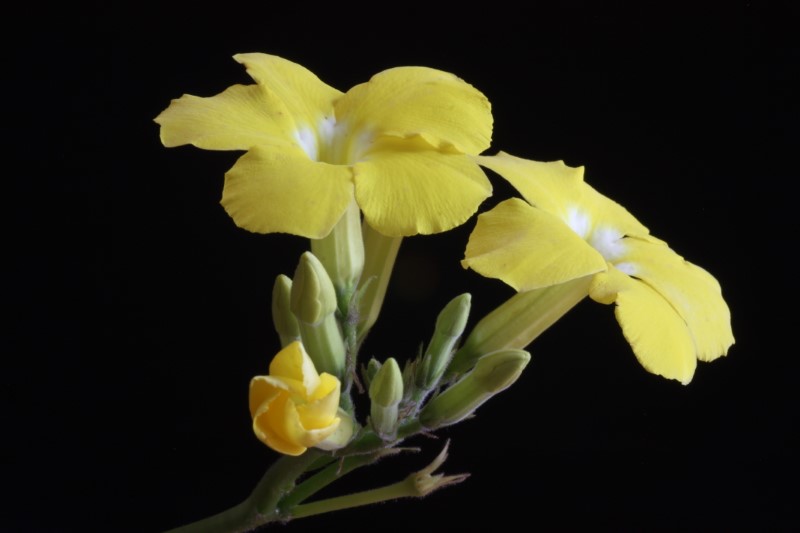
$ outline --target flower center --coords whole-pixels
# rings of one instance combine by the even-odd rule
[[[590,215],[585,211],[577,207],[570,207],[567,211],[566,222],[569,227],[602,255],[604,259],[627,274],[633,274],[636,269],[633,263],[622,261],[627,250],[624,240],[624,234],[612,226],[597,224],[593,225]]]
[[[375,136],[369,131],[353,131],[343,122],[337,122],[336,117],[322,117],[314,127],[302,126],[295,133],[295,139],[311,160],[332,164],[347,165],[357,162],[373,142]]]

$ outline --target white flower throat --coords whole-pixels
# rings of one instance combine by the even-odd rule
[[[299,145],[311,160],[333,164],[352,164],[359,161],[374,140],[374,135],[369,130],[352,131],[345,122],[338,122],[335,117],[323,117],[319,120],[316,128],[301,126],[295,131],[294,136]]]
[[[589,213],[579,207],[571,207],[567,210],[566,223],[571,229],[602,255],[604,259],[625,273],[631,275],[635,273],[636,267],[634,263],[622,261],[627,251],[627,247],[624,241],[625,235],[620,231],[612,226],[593,223]]]

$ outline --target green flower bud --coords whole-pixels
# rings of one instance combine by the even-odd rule
[[[451,359],[454,347],[464,330],[469,314],[471,303],[471,294],[465,293],[451,300],[440,313],[437,319],[433,336],[416,373],[416,384],[418,388],[428,392],[437,386]]]
[[[591,275],[560,284],[518,293],[491,312],[478,322],[460,349],[455,354],[447,370],[447,379],[469,371],[480,357],[491,352],[507,349],[523,349],[579,302],[587,296]]]
[[[379,436],[385,440],[391,440],[395,438],[398,421],[398,408],[403,397],[403,376],[398,364],[394,358],[389,358],[378,370],[369,387],[369,394],[371,402],[370,418],[374,429]]]
[[[337,308],[337,303],[335,290],[330,278],[321,262],[310,252],[304,252],[301,256],[298,266],[296,270],[292,287],[290,301],[291,310],[300,322],[315,325],[328,316],[334,313]]]
[[[282,274],[277,277],[273,288],[272,299],[272,315],[274,326],[280,337],[281,347],[285,347],[297,340],[300,340],[300,332],[296,317],[292,313],[290,307],[290,298],[292,283],[291,278]]]
[[[420,414],[420,421],[428,430],[454,424],[469,416],[483,403],[515,382],[530,360],[530,354],[522,350],[504,350],[486,355],[480,358],[471,372],[425,405]]]
[[[345,362],[345,347],[340,329],[335,317],[337,306],[336,294],[331,281],[325,269],[316,257],[311,252],[305,252],[301,256],[292,285],[290,297],[290,307],[297,319],[303,344],[319,372],[327,372],[343,380]]]

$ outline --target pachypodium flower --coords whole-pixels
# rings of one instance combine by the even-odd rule
[[[281,350],[270,363],[268,376],[256,376],[251,380],[249,400],[254,432],[259,439],[273,449],[284,454],[296,456],[302,454],[310,447],[335,448],[337,444],[332,440],[343,440],[339,444],[343,446],[351,435],[336,434],[341,424],[347,424],[339,410],[340,382],[336,377],[326,373],[318,374],[312,361],[299,341],[295,341]]]
[[[234,59],[245,66],[256,85],[235,85],[211,98],[183,95],[156,118],[165,147],[189,144],[208,150],[247,150],[227,173],[221,202],[238,226],[258,233],[283,232],[318,239],[327,235],[355,198],[368,223],[385,236],[402,236],[442,232],[464,223],[491,192],[490,183],[472,157],[489,147],[492,129],[491,105],[481,92],[450,73],[423,67],[402,67],[386,70],[344,93],[325,84],[306,68],[279,57],[257,53],[234,55]]]
[[[481,215],[470,238],[462,264],[486,276],[500,279],[519,291],[529,291],[591,276],[587,291],[592,300],[607,304],[616,303],[615,315],[637,358],[647,371],[686,383],[692,379],[698,360],[711,361],[725,354],[734,341],[730,323],[730,313],[718,283],[707,271],[687,261],[654,236],[623,207],[599,193],[583,181],[584,167],[572,168],[560,161],[543,163],[521,159],[502,152],[495,156],[477,158],[482,165],[498,173],[512,184],[528,202],[515,198],[502,202],[489,212]]]

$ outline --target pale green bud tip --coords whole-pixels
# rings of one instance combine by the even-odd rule
[[[523,350],[503,350],[485,355],[479,359],[469,377],[483,390],[490,393],[497,393],[512,385],[518,378],[531,359],[530,354]]]
[[[275,328],[281,337],[292,338],[299,338],[300,335],[296,318],[291,312],[290,307],[290,299],[292,284],[291,279],[282,274],[277,277],[273,287],[272,300],[272,315]]]
[[[459,337],[464,332],[469,315],[471,304],[471,296],[468,292],[455,298],[448,303],[438,316],[435,328],[437,333],[451,337]]]
[[[337,308],[337,299],[335,290],[328,274],[320,261],[310,252],[305,252],[301,256],[294,278],[291,290],[290,305],[292,311],[298,319],[308,324],[316,324],[326,317],[332,314]]]
[[[402,373],[397,362],[394,358],[389,358],[385,362],[377,371],[370,384],[369,391],[369,395],[372,402],[384,407],[396,406],[402,400],[404,387]]]

